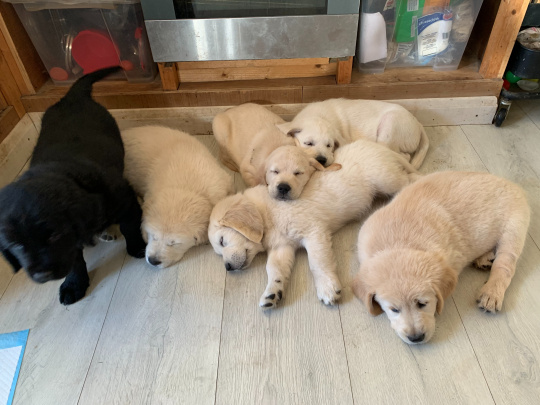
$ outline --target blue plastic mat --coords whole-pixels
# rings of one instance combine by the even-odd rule
[[[3,334],[0,334],[0,405],[11,405],[13,398],[22,360],[24,353],[28,336],[29,330]]]

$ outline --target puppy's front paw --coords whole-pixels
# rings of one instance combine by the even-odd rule
[[[505,292],[504,288],[498,286],[494,283],[489,283],[489,280],[480,290],[478,295],[477,302],[479,308],[487,312],[496,312],[501,310]]]
[[[336,280],[326,279],[322,279],[316,281],[317,294],[320,301],[321,301],[326,305],[335,305],[341,298],[341,292],[342,288],[340,282]]]
[[[146,244],[142,238],[139,240],[135,241],[135,242],[131,240],[131,241],[126,240],[126,249],[129,255],[136,258],[144,258],[145,256]]]
[[[59,294],[59,299],[61,304],[66,305],[70,305],[76,302],[84,297],[87,289],[89,285],[87,284],[78,285],[73,283],[68,283],[64,282],[60,287]]]
[[[261,297],[259,302],[259,306],[263,309],[270,309],[276,307],[279,301],[281,301],[283,296],[283,290],[276,286],[272,287],[267,287],[267,288]]]
[[[491,269],[491,268],[496,256],[494,251],[491,251],[487,253],[478,258],[473,262],[473,266],[481,270],[487,270]]]

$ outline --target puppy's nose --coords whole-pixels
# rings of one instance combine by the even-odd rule
[[[148,263],[152,265],[153,266],[157,266],[161,264],[162,262],[158,259],[155,257],[152,256],[147,258]]]
[[[423,334],[419,334],[408,336],[407,335],[408,340],[414,343],[418,343],[423,341],[425,337],[425,333],[421,333]]]
[[[290,185],[289,185],[286,183],[280,183],[279,185],[278,183],[277,189],[279,192],[279,193],[284,195],[288,193],[291,189]]]
[[[226,270],[229,271],[230,271],[234,270],[233,266],[230,264],[232,263],[226,262],[225,265]]]
[[[44,283],[52,279],[53,279],[53,272],[51,271],[47,271],[45,272],[40,272],[32,274],[32,279],[36,282],[40,283]]]
[[[318,162],[324,166],[326,164],[327,160],[327,158],[323,156],[317,156],[316,159]]]

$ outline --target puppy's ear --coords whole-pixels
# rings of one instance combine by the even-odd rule
[[[20,270],[22,266],[16,257],[7,249],[2,249],[1,251],[3,255],[7,261],[12,267],[15,273],[19,271]]]
[[[254,204],[246,199],[242,199],[230,208],[219,222],[219,225],[229,227],[235,230],[254,243],[259,243],[262,241],[264,225],[262,217]]]
[[[293,124],[289,122],[290,123],[276,124],[276,125],[283,133],[294,138],[297,133],[301,132],[301,128],[295,128]]]
[[[362,300],[369,311],[371,315],[376,316],[382,313],[383,311],[379,304],[375,299],[375,292],[361,279],[360,274],[357,274],[354,279],[352,285],[352,289],[355,295],[361,300]]]
[[[445,299],[451,295],[457,284],[458,279],[457,272],[451,268],[447,266],[440,268],[440,273],[437,278],[435,282],[434,288],[437,299],[436,311],[440,315],[444,307],[444,303]]]
[[[340,146],[339,142],[336,140],[334,142],[334,151]]]

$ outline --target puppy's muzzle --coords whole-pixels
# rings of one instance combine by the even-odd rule
[[[147,257],[147,260],[150,265],[155,266],[159,266],[162,262],[157,258],[153,256],[149,256],[151,257]]]
[[[320,164],[324,166],[326,164],[327,160],[327,158],[321,155],[320,155],[316,157],[316,159]]]
[[[277,185],[278,197],[280,198],[286,198],[291,189],[290,185],[286,183],[281,183]]]
[[[410,342],[415,343],[421,343],[425,338],[425,333],[420,333],[422,334],[417,334],[409,336],[407,336],[407,338]]]

